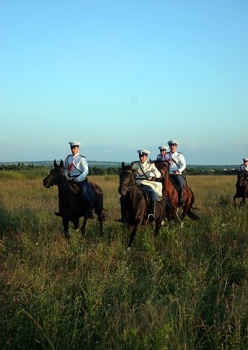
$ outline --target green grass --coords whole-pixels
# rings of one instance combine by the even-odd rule
[[[0,330],[0,348],[5,349],[140,349],[207,349],[248,349],[248,343],[248,268],[247,207],[240,211],[233,207],[232,200],[235,190],[235,176],[192,176],[187,179],[195,194],[197,213],[202,219],[198,222],[193,222],[186,218],[183,229],[176,225],[163,227],[158,237],[154,238],[151,228],[143,227],[136,236],[131,253],[125,251],[128,239],[128,231],[124,225],[114,222],[119,215],[118,177],[113,175],[90,178],[103,188],[107,215],[103,238],[99,235],[97,221],[93,220],[88,224],[85,236],[70,228],[71,238],[69,242],[64,239],[61,219],[53,215],[58,206],[57,188],[47,190],[42,185],[42,176],[37,178],[30,174],[17,176],[6,171],[0,178],[0,260],[1,266],[0,303],[1,307]]]

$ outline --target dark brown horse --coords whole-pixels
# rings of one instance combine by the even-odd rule
[[[244,170],[245,171],[239,171],[237,177],[236,189],[236,193],[233,198],[234,202],[234,205],[239,207],[240,208],[245,205],[246,198],[248,198],[248,172]],[[239,204],[240,205],[237,205],[236,200],[238,198],[242,198]]]
[[[63,222],[64,233],[66,238],[69,238],[69,222],[73,223],[76,230],[79,226],[79,218],[83,216],[84,218],[83,224],[80,231],[84,234],[87,221],[87,207],[83,201],[82,197],[79,193],[79,189],[77,185],[68,180],[65,173],[63,169],[63,161],[61,160],[59,166],[54,160],[54,168],[51,170],[49,175],[43,180],[43,184],[46,188],[50,188],[54,185],[58,185],[59,199],[59,210],[61,214]],[[104,219],[103,208],[103,193],[101,188],[95,183],[89,182],[90,185],[93,192],[93,204],[94,210],[98,218],[100,226],[100,234],[103,234],[103,223]]]
[[[193,220],[199,220],[199,217],[191,210],[193,209],[194,197],[193,191],[186,185],[184,187],[183,194],[184,204],[180,206],[183,208],[181,219],[180,221],[178,214],[178,208],[180,207],[178,199],[178,192],[175,186],[171,180],[169,174],[169,163],[165,161],[161,162],[162,161],[156,161],[155,164],[158,169],[162,175],[163,193],[166,199],[166,216],[169,221],[173,220],[178,221],[184,222],[183,221],[186,215]]]
[[[127,250],[130,250],[134,239],[138,229],[144,224],[149,224],[149,221],[145,220],[148,214],[148,205],[145,193],[138,186],[136,182],[135,176],[135,172],[130,165],[126,165],[123,161],[119,178],[119,185],[118,192],[123,196],[125,196],[125,203],[127,222],[130,232],[130,237]],[[156,207],[156,216],[154,236],[158,234],[163,219],[165,215],[165,202],[163,198]]]

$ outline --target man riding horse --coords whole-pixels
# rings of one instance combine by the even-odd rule
[[[180,205],[184,204],[183,200],[184,196],[184,190],[183,192],[184,187],[186,184],[186,182],[182,174],[186,167],[186,162],[183,154],[182,153],[177,151],[177,146],[178,148],[179,142],[176,140],[172,140],[168,141],[168,143],[170,150],[171,151],[166,153],[165,160],[169,162],[169,174],[172,175],[172,178],[179,189],[178,201]]]
[[[87,176],[89,172],[88,168],[88,164],[85,156],[79,155],[79,146],[82,144],[78,142],[69,142],[70,147],[72,153],[66,157],[65,162],[65,168],[64,168],[66,175],[70,178],[68,179],[78,185],[81,196],[83,200],[87,206],[87,218],[94,218],[92,201],[93,199],[93,194],[90,186],[87,179]],[[57,211],[54,215],[61,216],[60,209],[58,213]]]
[[[149,211],[147,219],[150,221],[156,221],[156,205],[162,196],[162,182],[156,182],[155,179],[161,178],[161,173],[156,167],[154,163],[148,161],[148,156],[150,153],[150,151],[143,149],[137,151],[139,155],[139,161],[132,162],[131,166],[134,171],[135,180],[139,188],[143,190],[146,194],[147,192],[150,202],[149,207]],[[124,223],[126,222],[126,218],[125,197],[121,196],[121,212],[122,216],[119,221]]]
[[[243,164],[240,165],[239,171],[244,171],[244,170],[248,172],[248,158],[243,158]]]

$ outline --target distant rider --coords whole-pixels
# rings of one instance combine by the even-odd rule
[[[157,155],[157,161],[165,161],[166,159],[166,153],[168,149],[168,147],[166,146],[159,146],[160,154]]]
[[[248,173],[248,158],[243,158],[243,164],[240,165],[239,170],[240,171],[247,171]]]
[[[186,184],[186,182],[182,174],[183,172],[186,168],[186,162],[184,157],[182,153],[177,151],[177,146],[178,148],[179,142],[176,140],[172,140],[168,141],[168,143],[170,150],[171,151],[166,153],[166,159],[169,163],[169,174],[173,175],[173,180],[174,178],[175,182],[179,189],[179,205],[183,205],[184,204],[183,193],[184,187]]]

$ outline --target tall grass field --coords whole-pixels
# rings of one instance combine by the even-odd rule
[[[179,225],[165,223],[157,237],[153,238],[153,226],[144,226],[138,232],[130,253],[126,252],[129,233],[126,226],[115,221],[120,217],[120,209],[118,189],[119,180],[117,175],[91,176],[90,180],[102,186],[107,219],[104,225],[104,236],[99,236],[97,219],[89,220],[85,236],[70,227],[70,241],[64,238],[62,220],[53,214],[58,208],[58,187],[44,188],[41,180],[50,173],[48,169],[33,171],[0,171],[0,178],[0,348],[5,350],[20,349],[70,350],[87,349],[146,350],[241,349],[248,349],[248,238],[247,205],[241,210],[234,208],[232,198],[235,193],[236,176],[188,176],[187,180],[195,195],[196,214],[200,216],[200,222],[194,222],[186,217],[183,228]]]

